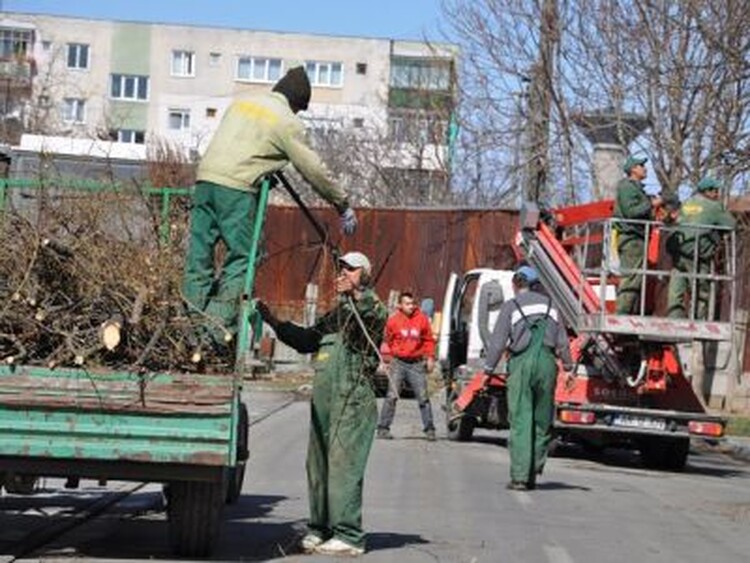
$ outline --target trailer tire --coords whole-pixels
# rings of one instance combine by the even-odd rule
[[[237,461],[234,467],[229,468],[227,481],[226,504],[233,504],[238,501],[241,495],[244,478],[246,470],[246,462],[249,456],[249,448],[248,433],[249,417],[247,407],[244,403],[240,403],[238,415],[237,442]]]
[[[218,539],[225,493],[224,482],[204,482],[178,481],[169,483],[167,512],[170,543],[174,554],[180,557],[199,558],[210,556]]]
[[[644,466],[651,469],[655,469],[671,471],[680,471],[684,470],[689,452],[690,441],[689,438],[680,438],[660,437],[643,437],[638,442],[641,460]]]

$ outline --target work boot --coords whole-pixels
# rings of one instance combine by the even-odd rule
[[[393,439],[393,435],[390,432],[388,428],[379,428],[376,435],[378,439],[385,439],[389,440]]]
[[[357,557],[364,554],[365,552],[364,548],[355,546],[336,538],[331,538],[314,549],[314,553],[330,555]]]
[[[436,441],[436,433],[434,429],[429,429],[424,432],[425,436],[428,441]]]

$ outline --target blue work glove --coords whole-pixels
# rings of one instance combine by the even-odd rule
[[[345,235],[352,235],[356,230],[358,223],[355,212],[351,207],[347,207],[344,211],[340,213],[340,219],[341,229]]]

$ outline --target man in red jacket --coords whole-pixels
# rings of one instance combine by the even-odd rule
[[[434,366],[435,341],[429,319],[416,305],[412,294],[408,292],[401,292],[397,310],[386,322],[384,340],[390,349],[392,356],[390,367],[389,388],[381,412],[378,424],[377,438],[392,439],[390,427],[394,417],[399,390],[406,377],[415,395],[420,411],[424,432],[428,440],[434,441],[436,437],[431,406],[427,389],[426,371],[431,372]]]

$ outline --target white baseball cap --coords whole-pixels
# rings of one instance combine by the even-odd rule
[[[371,264],[368,258],[363,253],[354,251],[355,252],[348,252],[339,258],[339,262],[353,268],[363,268],[361,269],[369,275],[371,272]]]

